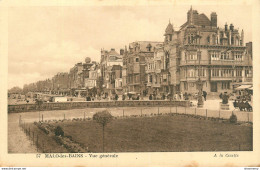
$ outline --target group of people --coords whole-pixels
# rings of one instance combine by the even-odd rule
[[[249,103],[248,101],[242,100],[235,100],[233,103],[233,104],[235,108],[239,108],[240,111],[252,111],[252,107]]]

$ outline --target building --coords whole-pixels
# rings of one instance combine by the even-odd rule
[[[69,76],[69,86],[71,93],[71,94],[75,95],[76,94],[80,95],[81,94],[86,95],[87,91],[86,89],[91,88],[93,88],[93,86],[96,86],[96,81],[94,80],[96,75],[92,72],[96,72],[95,71],[90,69],[97,68],[93,65],[96,65],[96,62],[91,62],[91,60],[88,56],[87,58],[86,56],[85,63],[80,62],[80,63],[75,64],[75,66],[74,67],[70,69]],[[91,72],[91,76],[90,74]],[[84,93],[81,93],[82,92]]]
[[[211,13],[210,20],[204,13],[200,14],[191,8],[187,14],[187,21],[181,26],[180,30],[175,31],[171,23],[168,24],[164,35],[165,37],[163,50],[164,52],[164,64],[163,71],[169,80],[169,88],[172,94],[181,91],[194,93],[198,92],[197,84],[198,80],[201,80],[203,84],[203,90],[210,93],[230,91],[232,90],[232,84],[237,82],[252,81],[252,57],[245,52],[251,47],[248,44],[248,49],[244,44],[244,34],[243,29],[240,33],[231,23],[229,26],[225,24],[224,28],[218,27],[217,20],[217,14],[214,12]]]
[[[84,80],[85,85],[84,85],[87,89],[91,89],[95,87],[97,87],[98,71],[98,65],[93,63],[93,64],[89,69],[88,71],[87,69],[88,73],[88,74],[85,75]]]
[[[112,88],[116,89],[115,90],[116,95],[117,94],[121,94],[123,93],[122,82],[122,66],[120,65],[113,65],[112,70],[111,76],[111,80]]]
[[[63,73],[57,73],[52,79],[52,88],[53,92],[58,94],[61,93],[65,93],[69,92],[69,74],[65,72],[61,72]]]
[[[124,50],[122,49],[120,49],[120,53],[119,53],[113,48],[112,47],[110,51],[109,51],[102,49],[101,52],[101,57],[100,68],[103,86],[103,91],[108,94],[111,94],[115,92],[115,80],[113,77],[115,73],[114,73],[118,65],[118,68],[123,66],[123,60]],[[119,70],[122,72],[122,69]],[[116,67],[114,67],[115,65]]]
[[[148,81],[146,69],[148,63],[152,61],[154,57],[154,52],[156,45],[161,44],[163,44],[161,42],[143,41],[137,41],[129,44],[129,49],[124,56],[123,77],[123,86],[126,92],[137,92],[143,94],[146,90],[147,85]],[[126,87],[125,89],[126,85],[127,83],[127,89]]]

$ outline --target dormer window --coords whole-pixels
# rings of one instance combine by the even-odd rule
[[[150,52],[152,48],[151,44],[149,43],[146,48],[148,49],[146,50]]]

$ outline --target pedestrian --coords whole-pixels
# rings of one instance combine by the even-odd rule
[[[176,92],[174,98],[176,100],[178,100],[178,94]]]
[[[163,100],[165,100],[165,94],[163,92],[162,99]]]
[[[207,93],[206,91],[203,91],[203,96],[205,101],[206,101]]]
[[[180,92],[180,100],[183,100],[183,94],[184,93]]]
[[[219,98],[222,99],[223,94],[221,93],[220,92]]]
[[[119,95],[115,94],[115,100],[118,100],[118,96]]]
[[[149,100],[152,100],[152,94],[149,95]]]

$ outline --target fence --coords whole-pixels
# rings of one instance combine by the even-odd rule
[[[203,116],[208,117],[225,119],[229,119],[232,114],[236,115],[237,116],[237,120],[243,122],[253,122],[253,112],[247,112],[239,111],[233,110],[235,111],[227,110],[213,110],[197,108],[187,107],[180,107],[176,106],[174,107],[165,107],[141,108],[137,108],[136,107],[134,111],[127,109],[117,109],[117,114],[115,114],[115,111],[111,110],[112,114],[112,115],[121,117],[119,116],[127,117],[132,115],[143,116],[156,115],[160,114],[173,113]]]
[[[43,110],[67,110],[83,108],[103,108],[124,107],[141,107],[162,106],[178,106],[189,107],[190,103],[190,101],[186,101],[182,100],[178,101],[156,100],[152,100],[150,101],[99,101],[79,102],[60,102],[44,103],[40,106],[36,104],[26,104],[8,105],[8,113],[30,112],[34,111]]]
[[[31,123],[25,123],[25,121],[22,121],[20,117],[19,124],[19,126],[24,133],[31,142],[31,145],[35,146],[37,152],[40,153],[65,153],[68,151],[62,146],[57,144],[53,137],[51,139],[47,138],[46,137],[46,136],[42,134],[45,132],[41,132],[40,129],[34,129],[38,127],[33,127],[33,124]],[[57,147],[49,146],[50,142],[56,146]]]
[[[199,108],[187,107],[180,107],[176,106],[174,107],[139,107],[117,108],[107,108],[111,113],[114,117],[118,117],[118,118],[122,117],[139,116],[148,116],[161,114],[172,113],[184,114],[191,115],[195,115],[216,118],[229,119],[232,114],[234,114],[237,116],[237,120],[243,122],[253,122],[253,112],[249,112],[233,110],[234,111],[228,110],[212,110]],[[21,113],[24,117],[27,122],[42,121],[57,120],[72,119],[76,118],[87,119],[91,118],[95,113],[99,111],[104,110],[104,108],[94,108],[96,109],[89,108],[84,109],[73,110],[53,111],[44,111],[33,113],[29,112],[25,113]]]

